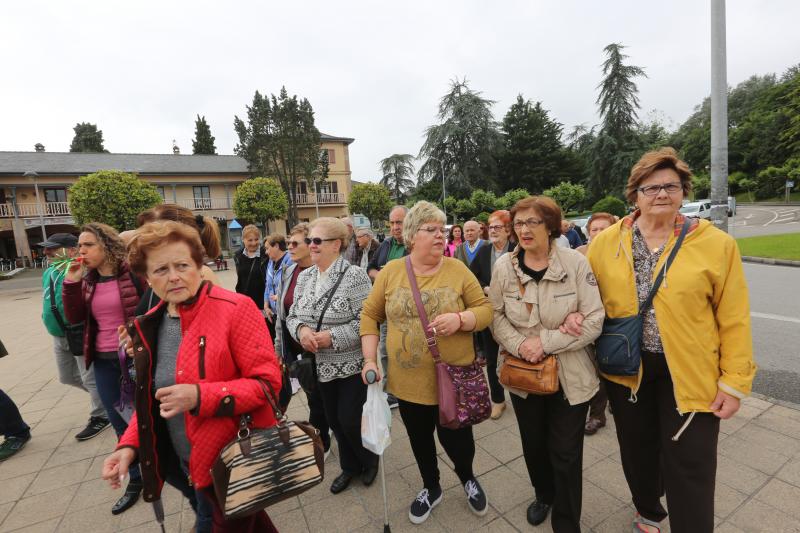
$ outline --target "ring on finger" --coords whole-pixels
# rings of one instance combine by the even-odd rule
[[[434,336],[437,336],[438,335],[437,331],[435,327],[432,327],[432,332]]]

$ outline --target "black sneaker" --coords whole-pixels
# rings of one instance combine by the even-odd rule
[[[76,440],[81,441],[88,440],[96,436],[110,426],[110,423],[108,419],[103,417],[91,417],[86,427],[75,436]]]
[[[464,486],[464,489],[468,497],[468,505],[471,511],[478,516],[482,516],[486,514],[488,510],[488,500],[485,493],[477,480],[473,478],[468,481]]]
[[[409,518],[412,523],[416,524],[420,524],[427,520],[432,509],[442,501],[443,497],[443,492],[441,488],[430,491],[426,488],[420,491],[409,510]]]
[[[20,452],[30,438],[30,434],[27,438],[7,437],[0,445],[0,462],[1,462]]]

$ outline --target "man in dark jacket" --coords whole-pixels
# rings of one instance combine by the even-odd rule
[[[570,244],[570,248],[574,249],[578,247],[584,245],[582,241],[576,230],[572,228],[572,224],[567,220],[563,219],[561,223],[561,231],[563,235],[567,238]]]
[[[373,236],[371,229],[367,228],[359,228],[355,233],[355,239],[358,245],[355,265],[366,269],[369,263],[375,255],[380,246],[378,242]]]

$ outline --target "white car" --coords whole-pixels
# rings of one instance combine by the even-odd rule
[[[691,202],[684,205],[680,208],[680,213],[681,213],[689,217],[704,219],[710,219],[711,215],[711,202],[707,200],[702,200],[704,201]]]

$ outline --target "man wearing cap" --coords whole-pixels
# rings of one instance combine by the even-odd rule
[[[96,389],[93,366],[87,370],[83,364],[83,357],[73,355],[69,348],[61,323],[66,323],[62,299],[62,286],[65,272],[59,272],[54,266],[50,266],[43,274],[42,280],[43,288],[43,308],[42,319],[49,334],[53,337],[54,351],[60,383],[73,386],[89,393],[91,402],[91,409],[89,421],[86,427],[74,436],[77,440],[82,441],[95,437],[109,426],[109,420]],[[63,255],[74,258],[78,252],[78,239],[73,235],[65,233],[56,233],[47,240],[39,244],[49,259]],[[54,302],[59,317],[55,316],[51,306]]]

